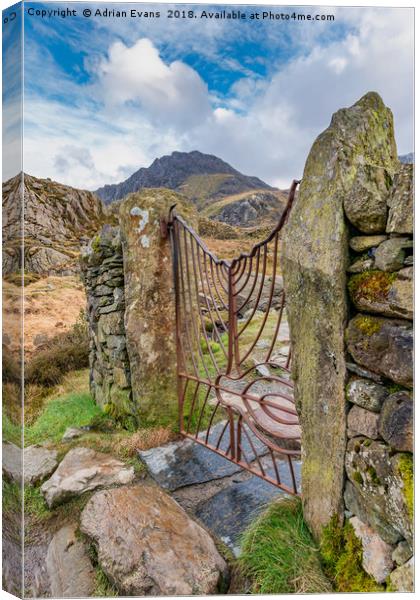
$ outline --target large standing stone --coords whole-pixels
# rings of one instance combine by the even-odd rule
[[[85,492],[112,485],[121,485],[129,483],[134,479],[134,472],[133,467],[128,467],[123,463],[109,455],[86,448],[78,447],[68,452],[51,478],[41,486],[41,491],[49,507],[53,507]]]
[[[177,405],[175,315],[172,262],[169,239],[162,237],[160,227],[160,218],[168,218],[170,206],[177,203],[177,209],[192,226],[196,226],[196,216],[193,208],[187,205],[181,196],[171,191],[163,189],[146,189],[141,192],[132,194],[120,205],[120,220],[123,245],[125,284],[125,323],[127,346],[130,362],[133,399],[138,411],[140,421],[152,423],[156,420],[169,422],[176,418]]]
[[[404,451],[413,452],[413,426],[414,428],[413,402],[412,398],[406,392],[402,391],[390,395],[384,403],[381,412],[379,426],[380,433],[384,440],[393,448],[399,451],[406,452]]]
[[[354,359],[357,363],[398,383],[412,389],[413,383],[413,365],[412,361],[413,345],[413,331],[412,324],[407,321],[377,317],[359,314],[350,321],[347,331],[347,337],[348,349]]]
[[[386,542],[393,544],[405,537],[411,544],[413,525],[410,504],[412,499],[408,497],[408,487],[405,480],[406,475],[402,475],[401,460],[402,454],[394,454],[390,447],[382,442],[361,438],[354,438],[349,441],[346,456],[346,469],[348,477],[358,493],[358,499],[364,510],[366,522],[377,531]],[[358,518],[363,518],[360,514]]]
[[[95,587],[95,572],[82,541],[76,537],[76,532],[77,526],[75,524],[62,527],[53,537],[49,545],[46,558],[46,566],[50,581],[51,591],[52,598],[67,598],[88,597],[92,595]]]
[[[394,179],[393,185],[388,199],[389,211],[388,220],[386,229],[388,233],[413,234],[413,216],[414,210],[413,203],[414,199],[413,186],[413,164],[402,164]]]
[[[81,530],[92,539],[98,550],[98,559],[102,568],[110,579],[118,588],[122,595],[143,596],[207,595],[217,592],[219,583],[227,568],[225,562],[219,554],[210,535],[186,514],[178,504],[157,486],[143,485],[102,491],[95,494],[87,504],[81,516]]]
[[[392,557],[393,547],[382,540],[378,534],[370,527],[364,523],[356,516],[350,519],[350,522],[353,527],[355,534],[360,540],[362,544],[363,554],[362,564],[365,571],[369,574],[379,583],[384,583],[391,572],[394,566]]]
[[[350,108],[341,110],[334,114],[331,124],[316,140],[307,159],[300,189],[285,230],[283,250],[283,271],[294,360],[295,395],[302,427],[303,464],[302,469],[302,490],[305,518],[317,536],[334,514],[343,515],[342,497],[346,420],[344,391],[346,371],[344,359],[344,331],[347,315],[346,292],[346,269],[348,265],[348,236],[343,204],[355,196],[355,187],[360,187],[361,172],[372,173],[372,187],[378,170],[383,169],[391,174],[396,170],[398,162],[393,132],[392,114],[376,93],[369,93]],[[369,231],[375,230],[377,226],[374,219],[369,225]],[[382,207],[379,222],[385,222]],[[324,485],[319,485],[321,477]]]

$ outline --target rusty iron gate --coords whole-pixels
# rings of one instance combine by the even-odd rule
[[[176,304],[176,322],[180,431],[185,437],[190,438],[293,495],[300,494],[295,470],[299,467],[301,432],[293,396],[293,384],[290,377],[291,354],[285,308],[285,296],[280,273],[279,249],[281,232],[291,208],[299,181],[294,181],[290,189],[287,205],[276,227],[265,240],[255,245],[250,252],[230,261],[218,259],[185,221],[171,209],[168,225],[172,251]]]

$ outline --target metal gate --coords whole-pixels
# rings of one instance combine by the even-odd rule
[[[172,250],[176,303],[176,323],[180,428],[181,433],[291,494],[299,494],[296,471],[299,467],[301,432],[293,396],[293,384],[290,377],[291,357],[285,307],[285,297],[280,269],[279,250],[281,232],[291,208],[299,181],[294,181],[290,189],[287,205],[277,225],[266,240],[255,245],[250,252],[230,261],[218,259],[185,221],[171,209],[168,226]]]

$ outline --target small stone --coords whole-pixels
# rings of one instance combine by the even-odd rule
[[[76,537],[77,524],[72,524],[61,528],[53,537],[49,545],[46,558],[46,566],[50,581],[51,591],[51,596],[55,598],[69,598],[88,597],[94,594],[95,582],[95,572],[82,541]]]
[[[383,271],[390,272],[396,271],[402,268],[404,264],[405,256],[404,248],[412,248],[413,242],[408,238],[395,237],[387,240],[381,243],[376,250],[375,255],[375,268]]]
[[[373,247],[377,247],[381,243],[388,239],[386,235],[372,235],[370,236],[355,236],[350,239],[349,244],[352,250],[356,252],[363,252]]]
[[[394,178],[394,182],[389,195],[388,200],[389,211],[386,231],[390,233],[413,234],[413,204],[414,200],[413,185],[413,164],[403,164]]]
[[[408,268],[393,274],[375,270],[353,275],[349,280],[348,287],[351,299],[356,308],[361,311],[372,313],[378,313],[384,316],[390,316],[401,318],[413,319],[413,295],[412,274]]]
[[[359,435],[363,435],[371,439],[377,439],[379,436],[379,415],[354,404],[347,416],[347,420],[348,428]]]
[[[180,507],[173,499],[156,485],[145,485],[126,487],[97,492],[88,502],[81,515],[81,531],[92,539],[97,547],[100,565],[110,579],[117,587],[121,595],[146,596],[207,595],[217,593],[219,584],[228,569],[209,534]]]
[[[410,546],[406,540],[402,540],[397,546],[392,555],[393,560],[399,567],[405,563],[413,556],[413,552]]]
[[[390,574],[390,580],[392,588],[399,592],[414,592],[414,556],[409,561],[396,569]]]
[[[370,527],[364,523],[356,516],[350,519],[350,522],[353,527],[355,534],[362,542],[363,554],[362,564],[365,571],[369,574],[379,583],[384,583],[394,566],[392,558],[393,547],[382,540],[378,534]]]
[[[414,262],[413,255],[409,255],[411,256],[407,256],[404,261],[404,265],[408,265],[409,266],[413,265]]]
[[[393,449],[404,452],[413,452],[413,401],[407,392],[402,391],[390,395],[385,401],[381,411],[379,425],[379,430],[382,437]]]
[[[19,484],[22,480],[22,468],[24,469],[23,474],[23,480],[25,485],[34,485],[49,476],[56,468],[58,463],[57,458],[57,452],[54,450],[50,450],[42,446],[34,445],[27,447],[22,451],[19,447],[9,442],[3,443],[3,472],[6,478]]]
[[[106,454],[82,447],[77,447],[68,452],[51,478],[41,486],[41,491],[49,507],[52,508],[74,497],[95,489],[112,485],[123,485],[131,482],[134,478],[134,467],[128,467],[122,462]]]
[[[388,390],[383,386],[362,378],[352,377],[347,386],[347,399],[354,404],[356,404],[370,411],[379,412],[385,399],[388,397]]]
[[[390,319],[368,315],[359,314],[350,320],[346,333],[348,350],[356,362],[363,367],[382,375],[405,387],[413,388],[413,326],[409,321]]]
[[[346,367],[350,372],[355,374],[361,377],[369,379],[379,384],[383,383],[383,378],[379,375],[354,363],[346,362]]]
[[[351,223],[361,231],[365,233],[377,233],[385,230],[387,217],[387,210],[388,184],[390,173],[383,167],[366,163],[362,163],[357,165],[351,188],[344,197],[344,209],[347,217]]]
[[[62,442],[65,442],[73,440],[78,438],[82,436],[86,431],[80,428],[74,427],[70,427],[68,428],[67,428],[62,438]]]
[[[373,258],[370,258],[366,259],[358,259],[347,268],[347,272],[350,273],[355,274],[367,271],[373,268],[374,262]]]

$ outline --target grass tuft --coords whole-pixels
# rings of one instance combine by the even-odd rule
[[[250,526],[243,536],[241,547],[242,551],[239,560],[239,564],[245,577],[249,578],[252,582],[251,589],[252,593],[268,594],[273,593],[323,593],[332,591],[332,587],[322,569],[317,547],[304,521],[301,504],[297,499],[283,499],[272,504]]]

